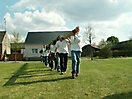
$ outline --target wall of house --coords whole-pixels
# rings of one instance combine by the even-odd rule
[[[92,53],[96,51],[93,47],[88,46],[82,49],[82,56],[88,56]]]
[[[43,47],[43,45],[41,44],[25,44],[25,48],[24,55],[25,58],[32,57],[40,57],[40,53],[39,52]],[[38,49],[38,52],[33,54],[32,51],[32,49]]]
[[[9,38],[7,33],[6,33],[2,42],[2,53],[3,55],[6,49],[6,54],[10,54],[11,50],[10,52],[10,43]]]
[[[43,45],[41,44],[25,44],[25,48],[23,56],[25,60],[30,60],[28,59],[33,58],[39,59],[40,55],[39,51],[43,48]],[[38,52],[35,54],[32,53],[32,49],[38,49]],[[69,52],[68,56],[70,57],[71,56],[70,45],[69,47]],[[37,58],[37,57],[38,57],[39,58]],[[34,59],[34,60],[35,60],[36,59]]]

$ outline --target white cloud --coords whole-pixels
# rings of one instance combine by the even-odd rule
[[[105,39],[105,41],[108,37],[112,36],[115,36],[119,38],[119,41],[123,41],[128,40],[131,35],[132,35],[132,31],[131,27],[132,25],[131,20],[132,22],[132,18],[130,14],[130,13],[126,14],[122,14],[121,16],[114,20],[110,21],[91,21],[91,26],[92,24],[94,31],[95,37],[96,38],[92,41],[97,42],[101,41],[101,39]],[[88,24],[89,23],[84,23],[83,26],[87,26]]]
[[[130,8],[131,8],[132,2],[131,0],[112,0],[80,0],[76,1],[70,0],[56,0],[58,1],[52,0],[21,0],[21,1],[17,3],[13,6],[10,8],[13,8],[17,10],[23,10],[24,8],[28,9],[26,10],[45,9],[45,11],[55,11],[53,12],[60,14],[58,15],[63,15],[64,18],[68,18],[78,22],[85,22],[87,20],[93,21],[108,20],[112,20],[118,17],[123,13],[130,11],[132,11]],[[129,2],[131,3],[128,3]]]
[[[27,4],[31,2],[32,4],[31,0],[21,0],[14,5],[10,7],[9,8],[13,10],[22,10],[22,8],[27,8],[28,7]],[[29,4],[29,6],[30,6],[30,5]]]
[[[120,41],[129,39],[131,35],[131,31],[132,22],[131,24],[132,18],[132,9],[130,9],[132,5],[132,1],[130,0],[79,0],[73,1],[75,0],[41,0],[20,0],[20,1],[13,5],[9,7],[8,5],[8,8],[14,12],[13,14],[9,13],[5,15],[7,19],[7,28],[10,32],[14,30],[18,31],[22,35],[24,36],[28,31],[35,30],[69,30],[71,24],[66,25],[68,23],[64,20],[72,20],[72,22],[78,23],[82,28],[81,32],[85,32],[82,30],[88,25],[86,24],[91,23],[94,29],[95,38],[94,41],[97,42],[101,41],[101,39],[106,39],[110,36],[114,36],[118,37]],[[1,28],[3,26],[1,25],[0,25]]]
[[[11,16],[8,12],[5,16],[7,20],[7,29],[10,33],[11,34],[15,29],[15,31],[20,33],[20,35],[25,36],[26,33],[30,30],[58,30],[69,29],[65,27],[65,21],[62,16],[61,16],[56,13],[51,11],[52,12],[47,12],[43,10],[41,11],[43,12],[40,12],[37,10],[33,12],[27,11],[26,11],[23,13],[19,12],[15,12],[14,15],[14,17],[11,17]]]
[[[31,10],[40,9],[45,9],[45,11],[53,11],[59,14],[63,14],[64,15],[63,17],[72,19],[73,20],[80,22],[83,22],[87,20],[93,21],[94,20],[111,20],[115,18],[116,18],[122,14],[120,13],[122,13],[126,12],[131,11],[131,7],[132,1],[130,0],[98,0],[80,0],[76,1],[70,0],[56,0],[58,1],[52,0],[21,0],[21,1],[17,3],[13,6],[11,8],[18,10],[22,9],[21,10],[25,8],[28,10],[33,9]]]

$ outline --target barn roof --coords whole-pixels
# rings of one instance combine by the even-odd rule
[[[64,34],[71,32],[69,31],[45,31],[43,32],[28,32],[25,42],[25,44],[47,44],[51,42],[51,41],[55,39],[60,35],[63,35],[61,36],[66,35]]]
[[[83,46],[82,50],[84,50],[86,48],[92,48],[96,50],[97,51],[101,50],[100,49],[90,45],[90,44]]]
[[[132,40],[126,40],[128,41],[123,41],[116,44],[112,47],[112,50],[120,50],[124,48],[126,44],[132,42]]]

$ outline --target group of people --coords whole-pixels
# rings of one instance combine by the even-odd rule
[[[69,45],[71,49],[70,48],[71,53],[72,65],[72,77],[73,79],[78,76],[79,76],[80,70],[80,61],[82,49],[81,48],[82,37],[80,33],[79,34],[80,30],[78,25],[75,29],[75,33],[68,38],[66,40],[62,35],[58,36],[58,40],[57,42],[53,41],[52,42],[51,46],[50,44],[50,49],[48,50],[46,50],[46,45],[43,45],[43,61],[47,67],[49,65],[52,71],[53,70],[57,70],[57,71],[62,73],[60,74],[65,74],[67,69],[68,58],[69,48],[68,50],[69,46],[68,48]]]

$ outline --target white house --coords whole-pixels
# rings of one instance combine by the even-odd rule
[[[0,31],[0,54],[4,54],[6,50],[6,54],[10,54],[10,41],[8,35],[9,34],[5,31]]]
[[[8,33],[5,31],[0,31],[0,55],[2,60],[4,54],[10,54],[11,49],[10,48],[11,46],[10,45],[9,36],[8,38]]]
[[[54,40],[60,35],[66,35],[64,34],[71,32],[69,31],[46,31],[42,32],[28,32],[25,42],[25,47],[24,58],[27,59],[35,57],[33,58],[38,57],[40,57],[40,53],[39,52],[43,47],[44,44],[48,44],[53,40]]]

